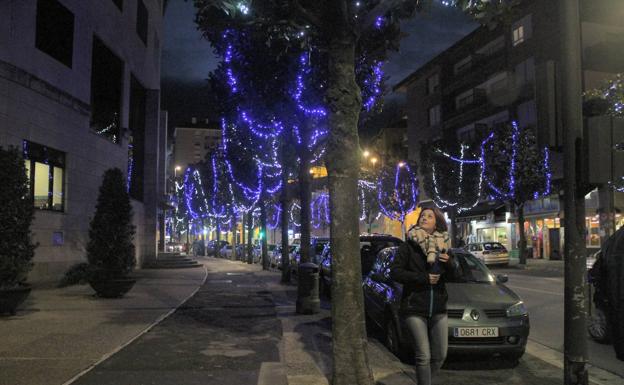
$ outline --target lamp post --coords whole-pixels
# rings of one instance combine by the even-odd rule
[[[181,166],[175,166],[174,171],[174,179],[177,178],[177,172],[181,170]]]

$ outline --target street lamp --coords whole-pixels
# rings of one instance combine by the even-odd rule
[[[181,170],[181,166],[175,166],[174,171],[174,178],[178,177],[177,176],[177,171],[180,171]]]
[[[363,154],[364,158],[368,158],[370,156],[370,152],[368,150],[364,150]]]
[[[404,167],[405,166],[405,162],[402,162],[402,161],[398,163],[398,167]]]
[[[377,164],[378,159],[375,157],[371,158],[370,160],[373,166],[375,166],[376,162]]]

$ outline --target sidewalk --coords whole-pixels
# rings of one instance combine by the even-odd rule
[[[104,384],[127,385],[157,384],[188,385],[327,385],[332,377],[330,306],[324,301],[319,315],[295,315],[296,286],[279,284],[279,272],[262,271],[260,267],[221,259],[206,258],[202,261],[208,270],[206,281],[195,295],[148,332],[132,340],[155,320],[168,312],[203,281],[203,273],[199,269],[146,271],[146,276],[133,291],[128,303],[91,299],[89,287],[77,287],[36,294],[28,306],[30,310],[9,321],[0,321],[0,339],[8,340],[8,348],[0,346],[0,384],[62,384],[82,372],[71,384],[86,385]],[[548,362],[526,353],[516,368],[496,359],[476,360],[471,357],[463,361],[450,360],[434,383],[439,385],[457,383],[529,385],[558,385],[562,383],[562,369],[556,366],[558,358],[554,357]],[[412,367],[401,362],[387,351],[377,339],[370,338],[369,359],[378,385],[416,385]],[[83,372],[104,356],[108,357],[90,370]],[[172,292],[185,291],[175,298]]]
[[[139,279],[133,289],[122,299],[100,299],[94,298],[92,289],[87,285],[62,288],[34,290],[16,316],[0,318],[0,385],[44,385],[63,384],[131,341],[171,312],[199,288],[206,276],[205,268],[169,270],[138,270],[135,274]]]

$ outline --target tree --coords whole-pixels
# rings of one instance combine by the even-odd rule
[[[372,225],[379,217],[381,213],[381,209],[379,203],[377,189],[377,173],[369,173],[361,172],[358,184],[359,193],[358,198],[360,210],[360,221],[363,221],[367,226],[367,232],[372,233]]]
[[[517,223],[520,236],[519,250],[520,254],[520,264],[526,264],[526,235],[524,229],[525,220],[524,215],[524,205],[527,201],[550,195],[551,187],[551,175],[547,148],[542,149],[538,147],[533,128],[520,129],[515,121],[510,124],[500,125],[481,143],[481,157],[483,164],[486,184],[491,196],[508,203],[513,207],[517,217]]]
[[[454,137],[446,136],[440,140],[433,142],[421,144],[421,174],[424,178],[423,185],[426,192],[433,200],[438,207],[445,210],[448,214],[451,222],[451,237],[453,248],[458,246],[457,215],[476,206],[482,196],[483,169],[481,159],[475,155],[468,145],[458,142]]]
[[[326,161],[330,196],[332,252],[333,260],[333,287],[342,294],[333,298],[332,309],[333,385],[368,385],[373,383],[373,376],[368,364],[361,284],[361,268],[359,254],[358,208],[350,202],[356,196],[359,165],[358,120],[363,105],[361,90],[356,81],[356,66],[363,57],[371,64],[385,60],[388,50],[397,48],[401,36],[400,20],[411,16],[428,1],[364,0],[358,2],[343,0],[297,1],[267,0],[250,3],[233,0],[194,0],[198,11],[197,24],[210,26],[216,31],[222,31],[237,25],[263,25],[272,32],[265,35],[262,47],[269,47],[277,41],[293,46],[312,45],[327,53],[326,74],[327,83],[324,100],[328,115],[329,134],[327,141]],[[517,1],[493,2],[486,0],[458,0],[453,3],[467,8],[481,19],[489,20]]]
[[[30,228],[34,215],[34,207],[29,189],[29,182],[24,164],[24,159],[15,147],[10,147],[5,150],[0,147],[0,181],[0,195],[4,204],[0,208],[0,289],[12,288],[21,284],[26,280],[28,273],[32,268],[32,260],[36,246],[32,241]]]
[[[405,225],[405,219],[407,215],[415,209],[418,203],[418,198],[419,192],[417,179],[406,162],[400,162],[393,168],[387,167],[382,170],[377,184],[378,200],[378,204],[384,215],[393,220],[399,221],[401,225],[402,238],[405,239],[406,232]]]
[[[133,243],[135,228],[132,222],[132,208],[126,188],[124,175],[117,167],[106,171],[103,176],[103,180],[100,187],[94,216],[90,223],[89,234],[89,241],[86,249],[88,261],[94,272],[94,279],[104,281],[124,277],[130,273],[136,262],[135,257],[135,247]]]

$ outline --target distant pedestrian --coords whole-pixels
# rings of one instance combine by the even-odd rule
[[[401,245],[391,266],[391,276],[393,280],[403,284],[403,296],[401,300],[401,315],[406,317],[406,322],[414,342],[416,374],[419,385],[430,385],[432,378],[441,367],[447,355],[448,341],[447,293],[445,283],[448,278],[455,275],[455,269],[453,261],[446,252],[438,250],[436,262],[443,266],[440,272],[431,271],[436,264],[428,264],[427,252],[421,244],[428,245],[415,237],[408,237],[407,242]],[[432,237],[434,233],[447,234],[446,222],[442,213],[437,209],[426,208],[421,212],[417,224],[418,228]],[[423,238],[421,233],[418,238]]]
[[[604,293],[602,299],[610,332],[613,338],[613,343],[617,359],[624,361],[624,227],[620,227],[606,242],[602,249],[600,258],[602,259],[598,266],[598,272],[594,275],[597,280],[597,289]]]

